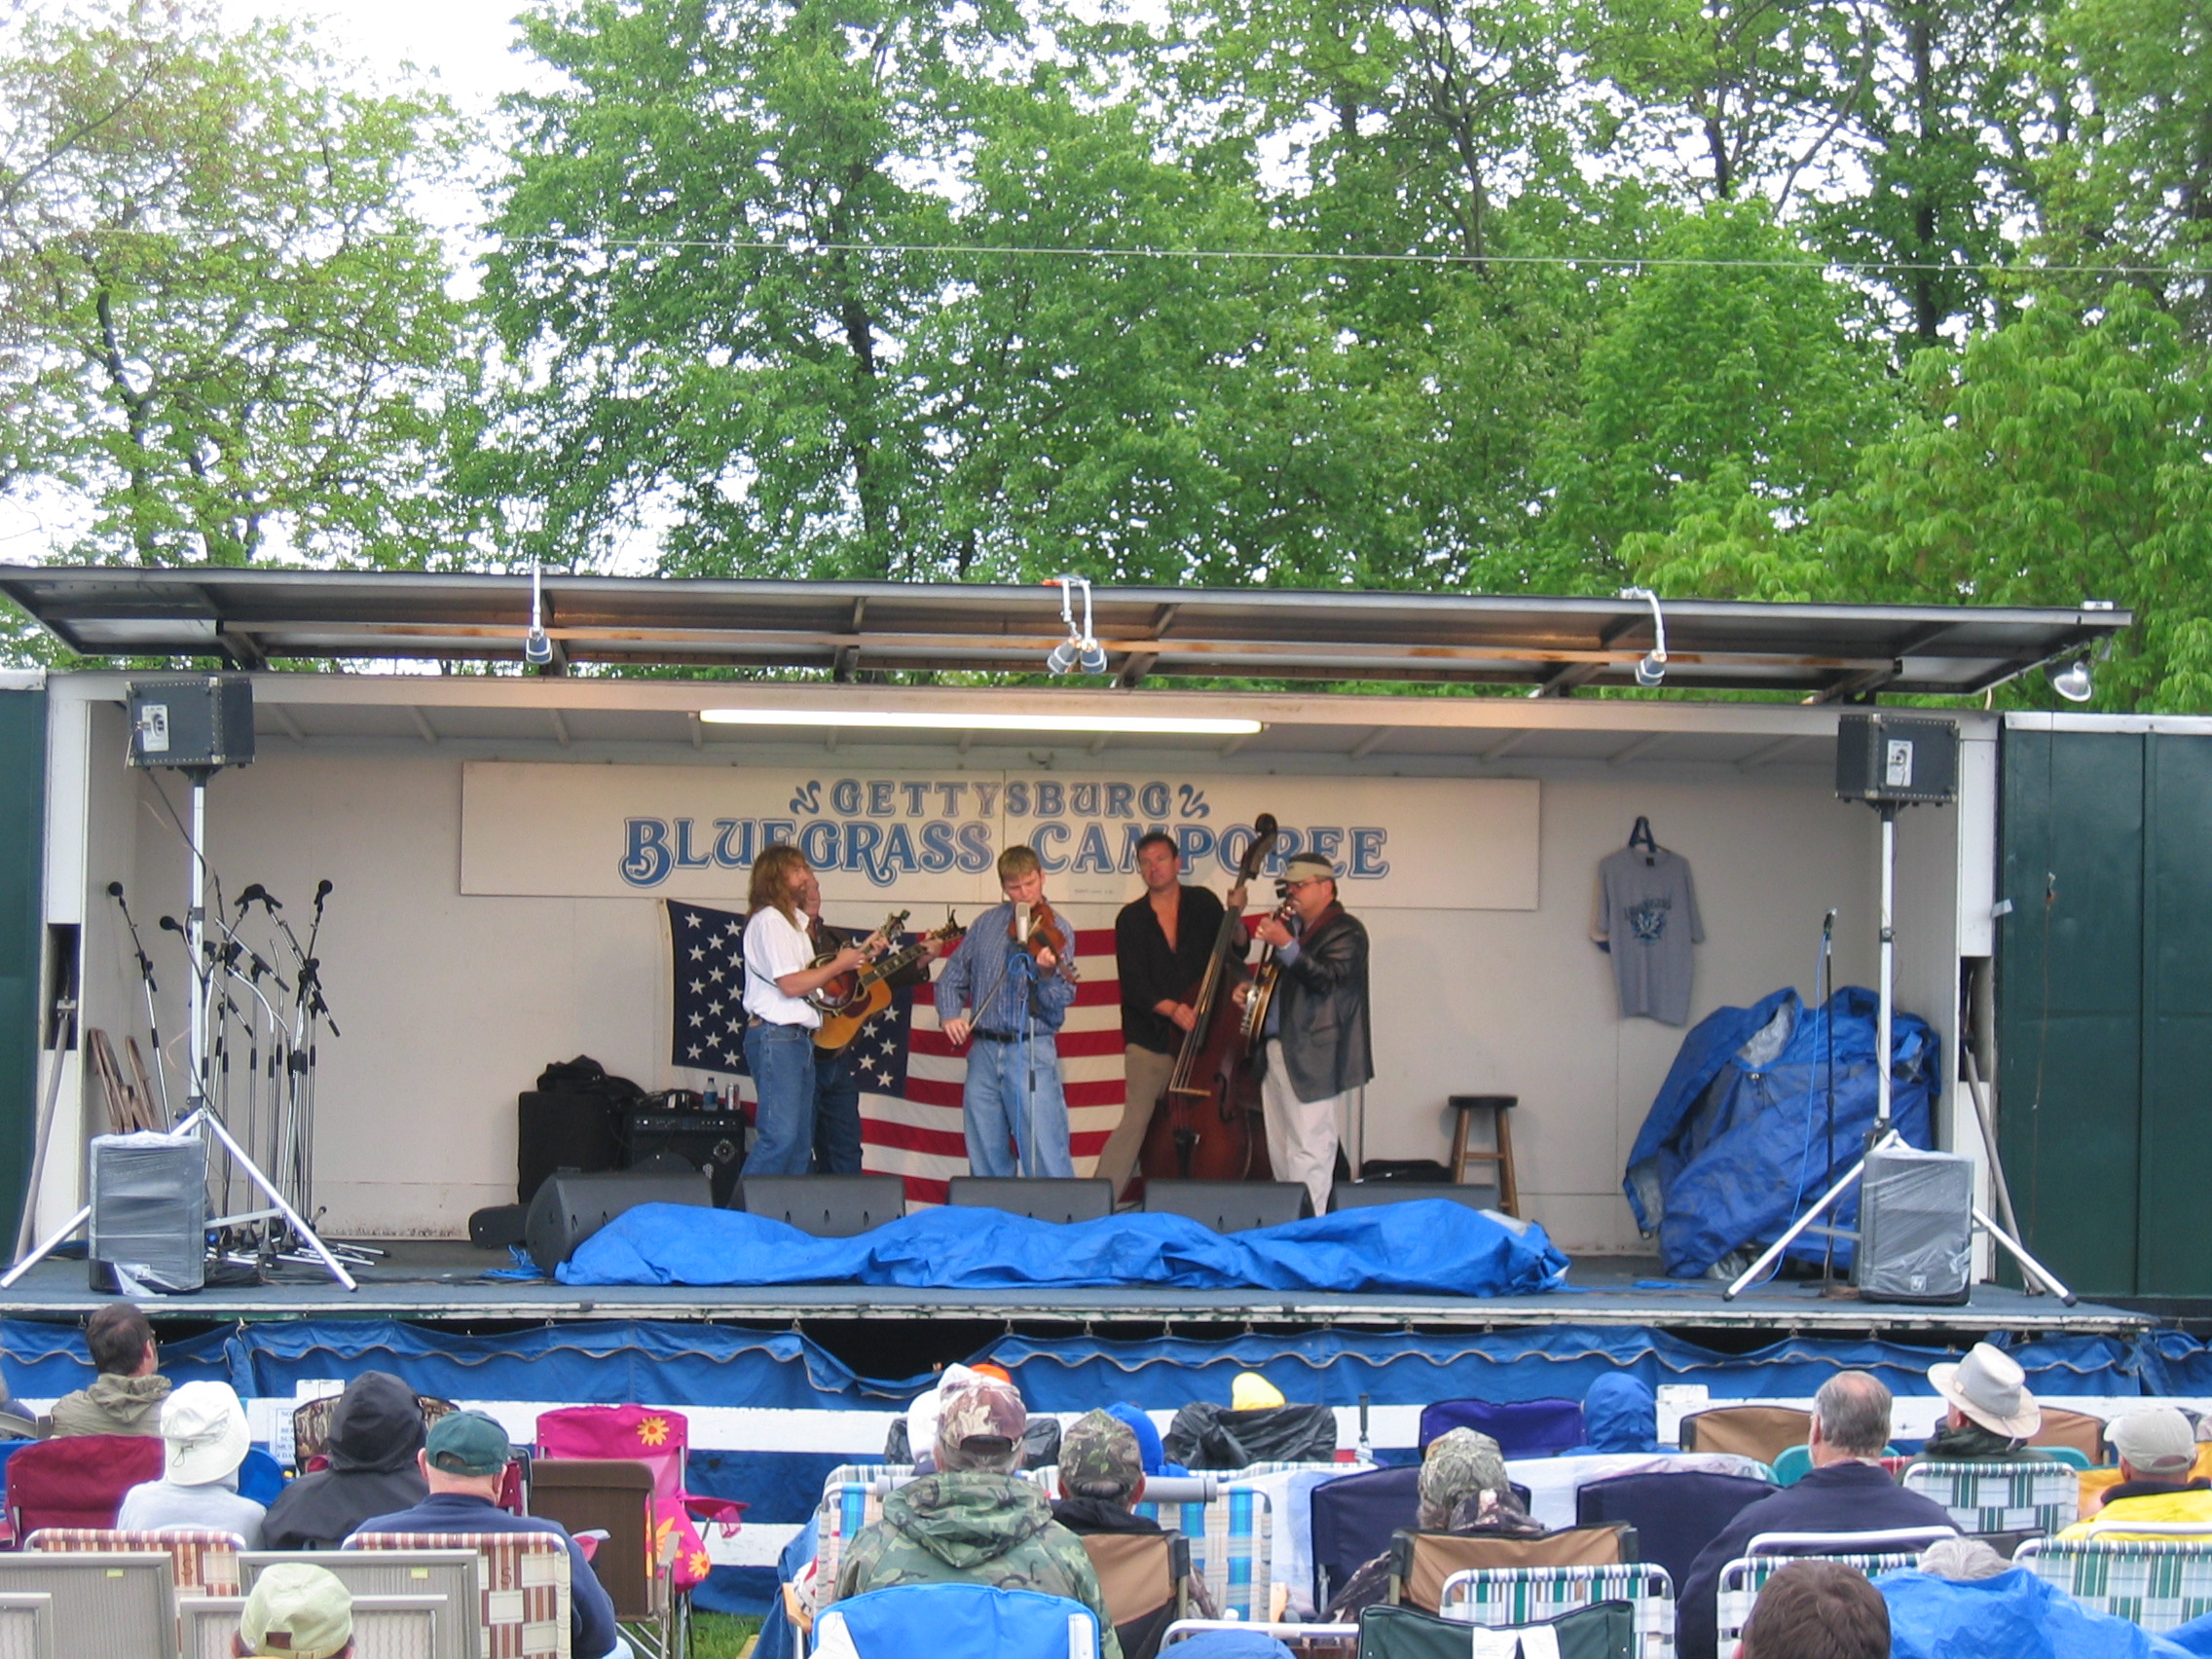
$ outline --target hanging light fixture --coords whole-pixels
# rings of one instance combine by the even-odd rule
[[[2077,705],[2091,700],[2094,690],[2088,657],[2085,653],[2062,668],[2053,666],[2046,670],[2051,688],[2062,698]]]
[[[1068,638],[1052,648],[1047,659],[1048,671],[1056,676],[1063,676],[1078,669],[1087,674],[1103,674],[1107,664],[1106,652],[1093,635],[1090,583],[1088,578],[1076,574],[1049,579],[1046,585],[1059,586],[1061,593],[1061,613],[1068,630]],[[1073,615],[1073,594],[1079,586],[1083,601],[1083,618],[1080,629]]]
[[[553,646],[542,621],[541,574],[539,563],[534,558],[532,571],[532,609],[530,626],[524,644],[525,662],[533,667],[543,668],[553,661]]]
[[[1655,636],[1654,648],[1640,659],[1635,670],[1636,682],[1643,688],[1657,688],[1663,683],[1668,660],[1664,618],[1659,599],[1655,592],[1647,588],[1633,586],[1620,590],[1619,598],[1648,601],[1651,610]]]

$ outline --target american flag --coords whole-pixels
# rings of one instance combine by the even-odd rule
[[[941,1203],[948,1178],[968,1172],[960,1103],[967,1061],[943,1037],[927,988],[895,991],[891,1005],[863,1027],[852,1046],[861,1088],[864,1169],[903,1176],[910,1200]],[[742,1060],[743,916],[698,904],[665,901],[673,972],[671,1064],[682,1070],[723,1078],[751,1105],[755,1096]],[[1089,1173],[1120,1117],[1124,1098],[1123,1044],[1113,929],[1109,927],[1077,932],[1078,995],[1057,1041],[1071,1126],[1071,1151],[1079,1173]]]

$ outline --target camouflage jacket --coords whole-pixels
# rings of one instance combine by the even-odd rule
[[[836,1584],[837,1600],[901,1584],[973,1582],[1010,1589],[1027,1589],[1081,1602],[1098,1616],[1102,1659],[1122,1659],[1120,1646],[1095,1574],[1080,1538],[1053,1521],[1044,1489],[1019,1475],[962,1471],[925,1476],[888,1494],[881,1520],[862,1530],[843,1554]]]

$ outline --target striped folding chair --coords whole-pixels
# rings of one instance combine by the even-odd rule
[[[571,1659],[571,1562],[567,1545],[558,1537],[546,1532],[355,1534],[346,1540],[345,1550],[475,1550],[479,1556],[482,1590],[483,1659]]]
[[[1916,1548],[1864,1553],[1846,1553],[1830,1550],[1810,1551],[1802,1554],[1756,1554],[1733,1560],[1723,1567],[1717,1579],[1715,1605],[1716,1650],[1718,1659],[1733,1659],[1760,1590],[1773,1575],[1793,1561],[1812,1559],[1833,1561],[1856,1568],[1871,1579],[1887,1572],[1916,1567],[1919,1552]]]
[[[1675,1651],[1675,1592],[1665,1568],[1645,1563],[1604,1567],[1539,1567],[1467,1570],[1452,1574],[1443,1585],[1438,1612],[1442,1618],[1494,1628],[1535,1624],[1595,1602],[1626,1602],[1631,1604],[1638,1659],[1671,1659]]]
[[[1272,1615],[1272,1508],[1266,1493],[1254,1489],[1231,1487],[1204,1501],[1167,1503],[1139,1502],[1135,1511],[1158,1521],[1161,1528],[1180,1531],[1191,1543],[1193,1572],[1201,1579],[1222,1616],[1265,1623]]]
[[[2053,1535],[2076,1521],[2079,1503],[2078,1472],[2058,1462],[1984,1463],[1936,1461],[1913,1463],[1904,1472],[1902,1486],[1941,1503],[1961,1531],[1976,1534],[2041,1531]]]
[[[178,1529],[158,1530],[48,1528],[34,1532],[24,1544],[29,1551],[56,1553],[166,1552],[171,1558],[173,1585],[178,1596],[240,1596],[241,1579],[239,1556],[245,1546],[242,1536],[218,1530]]]
[[[2090,1608],[2130,1622],[2153,1634],[2165,1632],[2212,1612],[2212,1539],[2199,1531],[2196,1537],[2102,1537],[2030,1540],[2019,1545],[2012,1563],[2054,1584]],[[2136,1524],[2128,1531],[2149,1531],[2147,1524]]]

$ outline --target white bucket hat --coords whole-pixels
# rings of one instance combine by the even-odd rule
[[[1988,1343],[1976,1343],[1961,1362],[1933,1364],[1926,1373],[1932,1385],[1952,1406],[1984,1428],[2012,1439],[2026,1439],[2039,1431],[2042,1423],[2041,1409],[2025,1385],[2024,1372],[2015,1360]]]
[[[207,1381],[183,1383],[167,1396],[160,1420],[166,1453],[166,1478],[175,1485],[196,1486],[213,1484],[233,1474],[241,1464],[250,1443],[247,1419],[239,1397],[228,1383]]]

